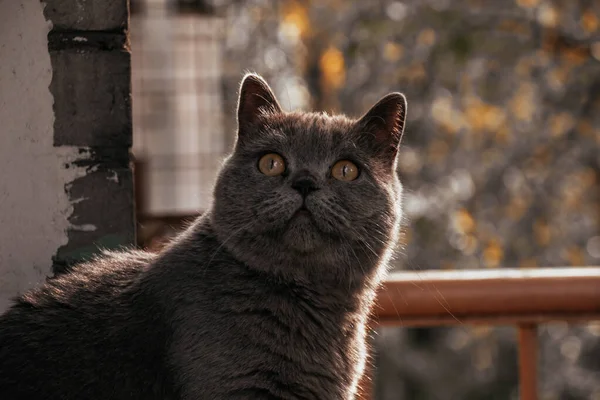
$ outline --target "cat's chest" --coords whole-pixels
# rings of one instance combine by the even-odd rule
[[[240,298],[239,296],[229,299],[224,298],[215,308],[215,317],[222,322],[224,326],[233,326],[238,335],[246,339],[248,345],[253,344],[260,346],[266,346],[270,349],[280,348],[282,352],[286,352],[292,358],[310,358],[312,361],[343,350],[348,340],[347,330],[352,329],[352,325],[347,321],[351,317],[349,313],[344,311],[348,307],[340,305],[332,306],[316,305],[312,299],[286,293],[271,293],[257,292],[250,297]]]
[[[285,296],[266,297],[258,293],[244,299],[237,294],[228,299],[226,294],[213,301],[209,309],[204,310],[203,323],[198,317],[192,318],[195,326],[189,324],[177,334],[179,365],[186,370],[185,376],[202,376],[205,381],[202,388],[220,398],[227,398],[229,392],[248,387],[275,393],[281,398],[320,398],[317,393],[328,394],[327,398],[340,398],[352,380],[360,338],[354,331],[354,325],[345,321],[342,312],[315,307],[304,299]],[[195,386],[199,384],[191,380],[186,386]]]

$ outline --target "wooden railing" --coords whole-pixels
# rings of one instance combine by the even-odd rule
[[[518,328],[520,400],[537,400],[537,326],[542,323],[558,320],[572,322],[600,320],[600,267],[574,268],[472,270],[444,271],[403,272],[392,274],[380,290],[374,317],[374,326],[400,326],[405,327],[474,324],[499,325],[514,325]],[[368,372],[362,382],[362,399],[372,399],[371,379]]]

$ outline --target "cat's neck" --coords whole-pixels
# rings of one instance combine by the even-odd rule
[[[244,278],[238,281],[247,282],[250,287],[258,282],[293,293],[298,296],[350,308],[355,311],[359,308],[369,308],[377,285],[376,277],[364,276],[360,273],[353,274],[349,273],[343,276],[331,276],[326,274],[330,266],[324,261],[321,265],[319,260],[313,260],[311,265],[306,265],[307,260],[298,260],[297,264],[275,265],[269,264],[272,260],[243,259],[239,254],[232,250],[232,246],[227,243],[227,238],[223,239],[219,238],[211,222],[210,214],[208,212],[193,223],[173,244],[168,252],[179,258],[197,257],[198,260],[208,258],[204,265],[198,265],[198,268],[193,270],[205,278],[213,273],[217,276],[230,274]],[[321,271],[316,275],[310,271]],[[200,250],[204,254],[196,254]],[[356,270],[356,265],[351,266]],[[352,272],[352,267],[347,269]],[[225,271],[223,265],[227,265]]]

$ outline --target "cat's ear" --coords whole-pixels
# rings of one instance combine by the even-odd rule
[[[376,103],[364,116],[359,119],[358,124],[362,133],[367,133],[370,147],[376,149],[383,156],[393,161],[398,151],[404,130],[407,110],[407,102],[405,96],[397,92],[393,92],[385,96]]]
[[[237,114],[238,122],[239,135],[243,135],[245,129],[250,128],[258,123],[261,116],[265,113],[280,113],[282,110],[273,92],[265,80],[257,74],[246,74],[241,83],[239,94]]]

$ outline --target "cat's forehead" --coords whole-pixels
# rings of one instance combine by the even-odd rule
[[[329,115],[324,112],[317,113],[315,112],[289,112],[269,116],[269,121],[272,126],[285,130],[306,132],[307,133],[313,132],[323,134],[342,134],[350,129],[354,126],[354,121],[342,115]]]
[[[344,147],[353,146],[352,142],[352,138],[355,128],[355,122],[347,117],[339,115],[331,116],[324,113],[307,113],[294,112],[290,113],[283,113],[270,117],[268,123],[267,135],[284,146],[293,148],[299,151],[303,149],[306,151],[329,151]]]

